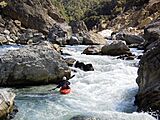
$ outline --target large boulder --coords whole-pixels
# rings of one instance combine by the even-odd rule
[[[144,44],[146,49],[149,49],[147,47],[151,44],[156,41],[160,41],[160,28],[159,30],[160,26],[160,18],[158,19],[154,22],[148,25],[144,30],[144,37],[146,41],[145,40],[145,44]]]
[[[17,50],[8,51],[7,53],[0,57],[0,86],[4,86],[25,85],[36,85],[41,84],[56,83],[60,81],[58,80],[61,80],[63,76],[70,77],[70,72],[71,72],[66,63],[52,46],[47,41],[46,43],[42,43],[38,45],[26,46],[21,48]]]
[[[75,68],[80,68],[81,70],[88,71],[94,71],[94,69],[92,65],[93,64],[88,63],[90,64],[86,64],[82,62],[76,61],[75,66],[74,64]]]
[[[159,43],[151,49],[146,52],[142,57],[140,62],[140,66],[138,72],[138,76],[136,80],[137,83],[139,87],[138,95],[137,93],[136,97],[135,102],[138,107],[138,111],[155,111],[159,110],[160,112],[160,43]]]
[[[144,42],[145,41],[144,38],[139,35],[134,35],[134,34],[119,32],[121,33],[117,33],[116,36],[117,41],[118,40],[122,40],[125,41],[127,45],[136,44],[140,44]]]
[[[12,92],[10,92],[4,89],[0,89],[0,119],[5,119],[8,115],[10,113],[13,111],[14,103],[15,94]]]
[[[103,36],[97,33],[95,33],[91,31],[92,32],[88,32],[84,34],[83,39],[83,43],[81,44],[90,45],[103,45],[107,43]]]
[[[90,55],[100,55],[101,53],[102,45],[92,45],[88,47],[83,51],[83,54]]]
[[[120,55],[125,54],[131,55],[130,49],[128,47],[123,41],[117,40],[119,41],[114,41],[109,45],[105,45],[103,46],[101,51],[103,55],[107,55],[116,56]]]
[[[7,4],[7,6],[3,8],[3,13],[8,16],[14,19],[21,21],[21,22],[25,27],[34,29],[39,30],[39,31],[44,33],[48,32],[48,29],[52,27],[53,24],[57,22],[60,23],[64,23],[64,19],[62,18],[58,12],[58,11],[55,6],[54,7],[50,0],[15,0],[5,0]]]

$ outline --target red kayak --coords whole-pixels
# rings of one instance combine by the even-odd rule
[[[60,93],[63,94],[69,94],[71,91],[70,87],[69,89],[60,89]]]

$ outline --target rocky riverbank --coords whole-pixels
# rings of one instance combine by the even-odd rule
[[[71,71],[68,65],[72,65],[85,71],[93,71],[94,67],[90,64],[83,63],[72,58],[68,59],[64,59],[61,55],[66,54],[60,49],[66,45],[91,45],[84,50],[82,54],[93,55],[108,55],[127,60],[132,60],[140,57],[133,54],[129,48],[133,47],[144,50],[145,52],[140,62],[138,73],[137,83],[139,87],[139,90],[136,96],[135,103],[138,107],[138,111],[145,111],[147,112],[159,110],[160,106],[159,96],[159,53],[160,27],[159,1],[154,0],[150,0],[147,2],[142,2],[142,9],[138,7],[136,3],[129,2],[132,7],[129,7],[127,11],[124,10],[122,13],[117,13],[110,22],[105,21],[106,26],[102,28],[103,22],[100,23],[101,29],[99,28],[89,31],[87,27],[83,21],[72,21],[69,26],[63,17],[59,12],[58,8],[55,7],[50,0],[42,0],[44,1],[36,0],[33,1],[19,0],[14,1],[10,0],[0,0],[0,45],[10,45],[14,44],[23,45],[23,47],[13,51],[7,51],[4,55],[0,56],[0,86],[18,86],[22,87],[30,85],[41,85],[53,83],[58,83],[64,75],[69,78],[71,77]],[[110,33],[106,31],[98,31],[109,28]],[[137,20],[133,19],[136,17],[140,18]],[[102,35],[106,33],[107,37]],[[109,44],[106,39],[110,40]]]

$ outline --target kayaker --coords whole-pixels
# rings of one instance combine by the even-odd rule
[[[70,89],[70,85],[69,87],[70,83],[65,76],[64,78],[63,76],[62,82],[61,80],[56,88],[66,89]]]
[[[70,83],[65,76],[62,78],[62,81],[60,81],[57,87],[50,90],[48,91],[54,90],[58,88],[65,89],[70,89],[70,85],[69,87]],[[74,77],[76,75],[73,75],[70,79]]]

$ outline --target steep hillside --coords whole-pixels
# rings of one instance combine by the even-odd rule
[[[60,8],[61,13],[67,17],[65,18],[69,21],[74,20],[84,20],[88,28],[91,29],[94,27],[99,30],[104,29],[108,27],[115,27],[115,29],[119,29],[127,27],[133,27],[137,26],[140,28],[142,28],[160,15],[159,9],[160,7],[159,2],[160,4],[159,0],[135,0],[137,1],[129,0],[81,0],[52,0],[55,5]],[[151,16],[151,21],[150,19]]]

